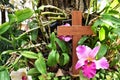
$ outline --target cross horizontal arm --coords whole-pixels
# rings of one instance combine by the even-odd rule
[[[89,35],[93,34],[93,33],[90,26],[73,26],[71,27],[59,26],[57,30],[57,35],[60,35],[58,36],[63,35]]]

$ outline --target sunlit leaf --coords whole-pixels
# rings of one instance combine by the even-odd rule
[[[105,39],[105,31],[103,27],[99,30],[99,40],[102,41]]]
[[[10,24],[11,23],[13,23],[17,21],[17,19],[15,15],[13,14],[8,14]]]
[[[6,32],[10,27],[10,26],[9,22],[5,22],[7,23],[2,23],[4,24],[0,25],[0,34],[2,34]]]
[[[115,24],[116,25],[120,25],[120,19],[116,17],[112,16],[114,15],[105,14],[103,16],[102,14],[102,19],[105,20],[109,21]]]
[[[17,21],[20,22],[21,22],[29,18],[33,15],[33,10],[32,10],[28,8],[24,8],[26,9],[16,11],[15,14],[17,18]]]

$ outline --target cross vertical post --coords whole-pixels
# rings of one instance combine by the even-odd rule
[[[71,72],[73,76],[75,76],[79,74],[79,70],[76,70],[75,68],[75,64],[76,64],[78,59],[76,54],[76,50],[77,44],[80,38],[84,35],[92,35],[93,33],[90,26],[82,26],[82,13],[79,11],[73,11],[72,14],[72,26],[67,27],[61,26],[60,25],[57,29],[57,34],[58,36],[62,35],[66,36],[64,35],[71,35],[72,37],[72,63]]]

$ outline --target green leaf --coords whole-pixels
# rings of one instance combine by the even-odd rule
[[[15,15],[13,14],[8,14],[10,24],[11,23],[13,23],[17,21],[17,19]]]
[[[7,50],[5,52],[4,50],[1,54],[3,55],[5,54],[9,54],[15,51],[11,50]]]
[[[120,3],[120,0],[117,1]]]
[[[39,56],[35,53],[30,51],[22,51],[21,53],[24,57],[32,59],[37,59],[38,57]]]
[[[78,41],[78,45],[82,45],[84,42],[85,41],[90,37],[84,36]]]
[[[107,50],[107,46],[105,44],[101,44],[101,45],[96,57],[98,58],[96,59],[100,59],[101,58],[106,54]]]
[[[92,30],[95,32],[97,32],[98,26],[101,25],[102,21],[99,19],[97,20],[96,20],[92,26]]]
[[[115,10],[110,10],[109,13],[114,15],[115,14],[119,14],[119,11]]]
[[[43,56],[39,56],[39,57],[35,62],[35,66],[37,69],[41,74],[46,74],[47,73],[46,68],[46,64],[44,59]]]
[[[102,41],[105,39],[105,31],[103,27],[99,30],[99,40]]]
[[[68,63],[70,58],[69,59],[69,55],[66,53],[62,53],[61,57],[60,55],[60,60],[59,61],[61,62],[59,62],[61,66],[62,66]]]
[[[16,11],[15,14],[17,18],[17,21],[20,22],[21,22],[29,18],[33,15],[33,10],[32,10],[28,8],[24,8],[26,9]]]
[[[56,37],[54,32],[53,31],[50,37],[50,40],[52,48],[52,49],[56,49],[56,45],[55,40]]]
[[[102,19],[105,20],[109,21],[115,24],[116,25],[120,25],[120,19],[116,17],[112,16],[114,15],[105,14],[103,16],[102,14]]]
[[[39,72],[36,68],[32,68],[26,73],[29,75],[33,75],[34,77],[35,74],[39,74]]]
[[[10,27],[10,26],[9,22],[5,22],[7,23],[2,23],[4,24],[0,25],[0,34],[2,34],[6,32]]]
[[[0,80],[10,80],[10,77],[7,69],[1,66],[0,69]]]
[[[48,57],[47,64],[49,66],[53,66],[57,64],[57,60],[59,56],[59,54],[55,51],[57,50],[52,50],[49,55]]]
[[[62,52],[67,53],[68,53],[69,49],[65,42],[57,38],[55,38],[55,40],[59,47],[61,48]]]

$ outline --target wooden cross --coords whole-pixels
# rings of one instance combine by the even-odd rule
[[[93,33],[90,26],[82,26],[82,13],[79,11],[73,11],[72,14],[72,26],[68,27],[60,26],[57,28],[57,34],[58,36],[63,35],[71,35],[72,37],[72,63],[71,72],[73,76],[75,76],[79,74],[79,70],[77,70],[75,69],[75,65],[78,59],[76,54],[76,50],[77,44],[80,39],[83,35],[92,35]]]

